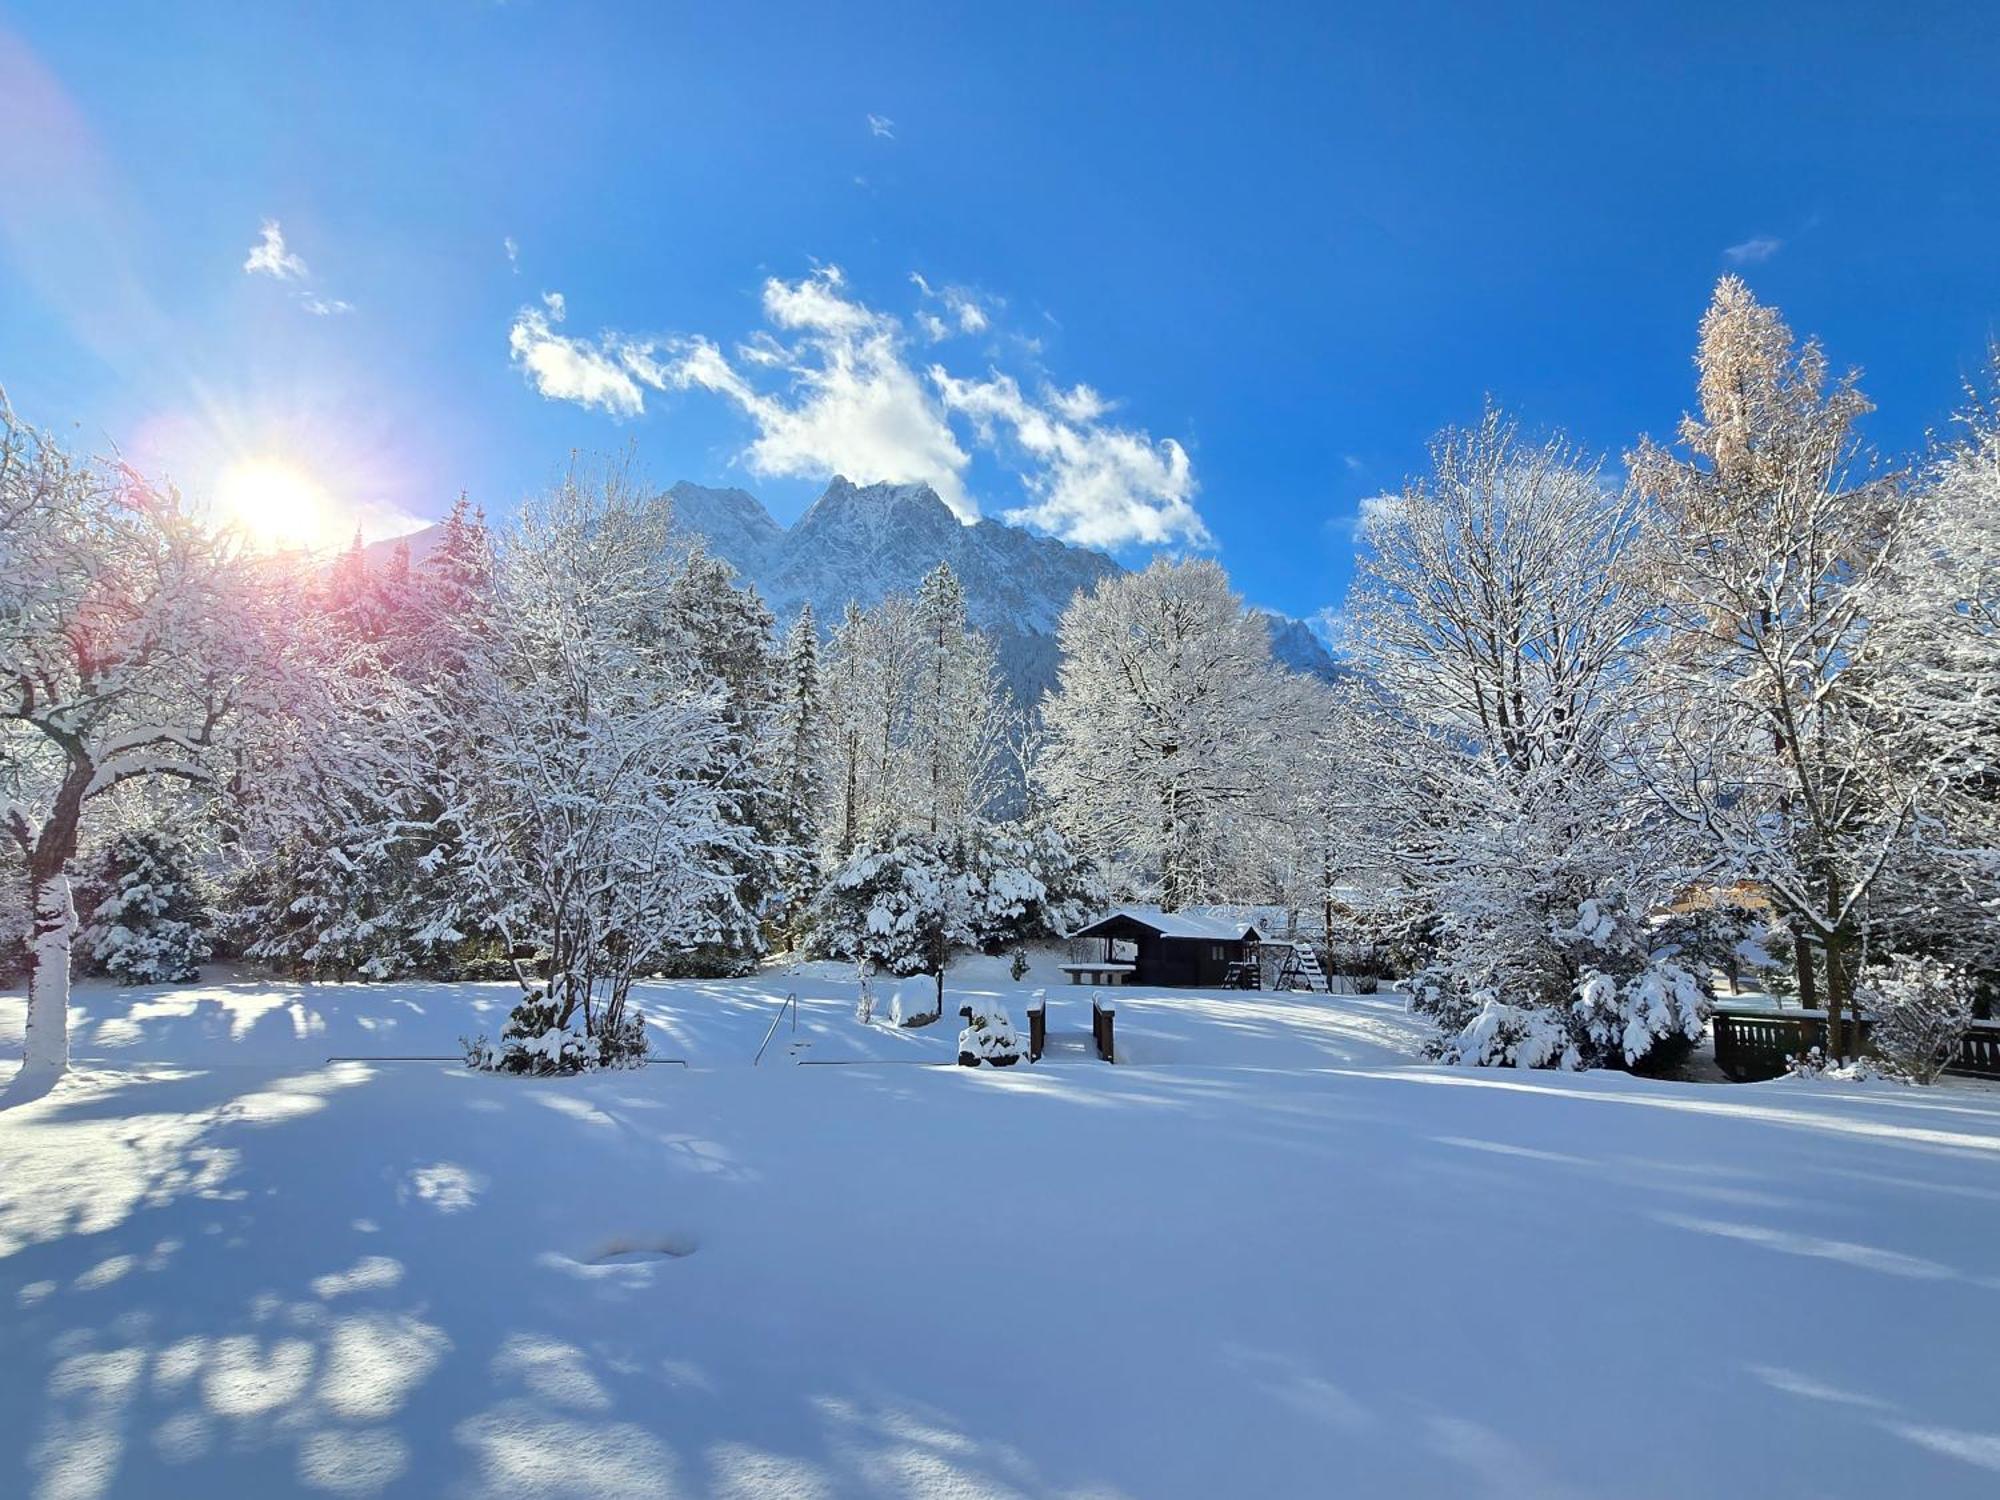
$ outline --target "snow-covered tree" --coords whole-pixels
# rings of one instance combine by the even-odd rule
[[[205,529],[172,492],[154,488],[123,467],[76,460],[54,441],[23,426],[0,398],[0,830],[23,863],[31,930],[25,1061],[29,1070],[60,1071],[68,1063],[67,1007],[73,927],[72,864],[94,803],[128,782],[167,776],[207,785],[230,774],[228,751],[258,679],[254,660],[268,635],[256,577],[230,540]]]
[[[1060,821],[1095,858],[1125,867],[1132,879],[1170,909],[1218,895],[1225,857],[1223,823],[1226,815],[1269,793],[1273,747],[1292,724],[1277,702],[1286,676],[1271,663],[1267,626],[1230,588],[1224,571],[1212,561],[1157,561],[1143,572],[1108,578],[1066,610],[1059,631],[1063,654],[1057,691],[1042,705],[1047,737],[1038,768],[1043,790]]]
[[[485,529],[462,496],[444,525],[441,544],[413,571],[398,551],[378,570],[353,548],[335,567],[340,586],[308,592],[287,627],[288,653],[309,681],[283,723],[269,726],[251,773],[239,778],[227,808],[236,875],[226,921],[247,955],[298,973],[378,980],[418,973],[448,977],[497,954],[468,902],[464,851],[446,811],[449,789],[460,776],[468,749],[468,662],[489,636],[492,552]]]
[[[1106,884],[1094,860],[1074,849],[1058,827],[1044,818],[1022,822],[991,825],[975,830],[956,846],[963,852],[963,873],[968,879],[968,942],[990,952],[1028,940],[1064,936],[1100,913],[1107,898]]]
[[[92,970],[126,984],[152,984],[191,980],[198,977],[198,965],[209,956],[212,917],[199,869],[184,846],[159,831],[124,832],[109,840],[91,860],[77,886],[76,899],[81,921],[78,945]]]
[[[778,702],[775,727],[776,759],[774,781],[781,804],[784,830],[800,848],[812,848],[817,840],[825,781],[826,744],[825,701],[821,683],[817,624],[810,604],[805,604],[786,633],[778,676]]]
[[[927,578],[916,601],[893,593],[868,610],[851,603],[829,645],[822,673],[829,775],[820,822],[825,853],[836,861],[864,841],[880,845],[904,829],[943,834],[972,828],[989,816],[1001,790],[1013,709],[988,641],[966,623],[962,591],[948,568],[941,566]]]
[[[917,778],[916,791],[927,817],[927,832],[936,833],[964,828],[983,814],[996,793],[1006,732],[1008,700],[990,643],[969,625],[963,588],[947,563],[940,563],[920,584],[911,612],[918,643],[910,729],[910,762]]]
[[[532,954],[548,972],[542,983],[520,970],[531,1003],[548,1003],[550,1027],[587,1038],[607,1062],[644,1044],[627,1002],[633,979],[671,954],[747,924],[737,891],[741,864],[755,838],[734,807],[753,788],[739,781],[725,686],[697,661],[662,612],[685,558],[673,540],[667,507],[647,502],[615,470],[596,480],[574,473],[551,498],[530,506],[500,551],[491,628],[469,661],[465,730],[469,742],[444,814],[465,848],[466,875],[482,920],[519,960]]]
[[[1637,520],[1632,499],[1604,486],[1599,465],[1557,436],[1531,443],[1505,415],[1490,407],[1476,427],[1445,432],[1433,444],[1431,474],[1373,507],[1363,528],[1367,547],[1351,600],[1354,711],[1366,722],[1347,767],[1348,831],[1374,865],[1394,872],[1411,896],[1407,909],[1435,958],[1416,988],[1416,1005],[1437,1023],[1447,1055],[1469,1061],[1585,1062],[1616,1053],[1573,1006],[1580,986],[1599,964],[1595,944],[1577,931],[1578,909],[1591,905],[1644,912],[1673,891],[1673,863],[1661,840],[1661,822],[1620,769],[1620,748],[1634,702],[1632,656],[1650,621],[1650,603],[1632,579],[1631,552]]]
[[[1991,388],[1974,394],[1954,439],[1935,457],[1910,496],[1906,541],[1870,604],[1870,659],[1881,666],[1871,690],[1885,712],[1906,728],[1904,753],[1930,775],[1930,794],[1915,807],[1914,838],[1878,881],[1875,907],[1885,946],[1944,957],[1995,985],[2000,983],[2000,351],[1996,351]]]
[[[1867,945],[1870,901],[1881,877],[1908,848],[1916,815],[1932,787],[1932,757],[1910,738],[1911,723],[1885,710],[1878,687],[1901,668],[1871,647],[1871,604],[1882,597],[1906,537],[1907,508],[1896,484],[1871,476],[1856,424],[1869,407],[1852,374],[1830,382],[1827,359],[1816,341],[1798,345],[1775,310],[1761,305],[1738,278],[1725,277],[1702,321],[1697,359],[1700,414],[1682,420],[1679,455],[1647,441],[1630,457],[1630,470],[1650,502],[1649,583],[1661,603],[1663,625],[1649,653],[1654,714],[1644,766],[1660,799],[1702,841],[1709,880],[1752,882],[1765,893],[1796,936],[1802,999],[1818,999],[1815,957],[1823,964],[1823,993],[1835,1055],[1853,1050],[1841,1020],[1852,1010],[1855,974]]]
[[[937,1002],[932,1018],[942,1014],[945,976],[952,947],[973,941],[973,895],[958,838],[906,831],[879,847],[863,846],[852,852],[826,881],[815,903],[812,932],[813,949],[822,956],[863,961],[894,975],[934,974]]]

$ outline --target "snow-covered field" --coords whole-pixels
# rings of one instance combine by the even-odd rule
[[[1051,1057],[1003,1072],[943,1067],[953,1034],[858,1024],[851,981],[823,969],[646,988],[657,1053],[689,1064],[559,1082],[475,1076],[448,1062],[328,1062],[335,1056],[446,1053],[505,1014],[507,986],[302,986],[249,981],[142,991],[79,989],[75,1072],[45,1098],[6,1093],[0,1117],[0,1407],[9,1417],[0,1495],[1067,1496],[1992,1496],[2000,1482],[2000,1094],[1957,1088],[1675,1085],[1618,1077],[1445,1072],[1414,1064],[1415,1032],[1393,998],[1123,993],[1116,1068],[1089,1056],[1087,991],[1051,987]],[[749,1062],[787,990],[800,994],[798,1033],[782,1023],[760,1068]],[[998,964],[956,975],[953,993],[1015,990]],[[0,1048],[18,1044],[20,999],[0,996]]]

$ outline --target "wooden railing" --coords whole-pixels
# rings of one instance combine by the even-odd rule
[[[1826,1048],[1826,1016],[1818,1011],[1753,1011],[1717,1009],[1713,1014],[1716,1062],[1733,1081],[1743,1082],[1774,1078],[1784,1073],[1788,1057],[1800,1055],[1814,1047]],[[2000,1022],[1975,1022],[1960,1044],[1947,1072],[2000,1078]],[[1868,1022],[1861,1022],[1860,1046],[1865,1051],[1868,1044]]]

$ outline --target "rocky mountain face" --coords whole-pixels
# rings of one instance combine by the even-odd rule
[[[866,605],[891,592],[911,592],[940,561],[948,562],[963,583],[971,621],[991,637],[1010,685],[1023,701],[1032,702],[1055,681],[1057,623],[1074,595],[1123,570],[1108,556],[986,519],[964,526],[927,484],[857,486],[838,476],[793,527],[781,529],[755,499],[740,490],[677,484],[670,492],[679,525],[706,538],[710,547],[758,589],[782,619],[809,601],[823,629],[831,629],[850,599]]]
[[[993,639],[1003,671],[1020,701],[1030,704],[1055,683],[1058,657],[1055,629],[1073,597],[1126,570],[1107,555],[991,520],[963,525],[927,484],[857,486],[837,476],[804,515],[788,529],[779,525],[758,499],[743,490],[678,483],[668,492],[679,528],[704,538],[709,548],[756,588],[783,622],[809,602],[823,630],[831,630],[850,599],[867,606],[890,592],[910,593],[939,561],[948,562],[962,582],[972,622]],[[1340,670],[1307,626],[1267,611],[1275,655],[1285,666],[1332,680]],[[416,556],[430,534],[409,538]]]

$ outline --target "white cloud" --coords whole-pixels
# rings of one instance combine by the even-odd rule
[[[541,394],[629,417],[644,412],[645,392],[707,391],[737,407],[756,429],[741,458],[755,474],[821,479],[838,472],[857,482],[926,482],[962,520],[976,519],[980,507],[966,484],[971,457],[962,432],[1016,472],[1031,501],[1006,517],[1090,546],[1211,544],[1192,502],[1196,487],[1188,457],[1180,443],[1105,422],[1114,405],[1085,383],[1028,396],[1013,376],[996,371],[963,380],[935,362],[920,372],[909,359],[916,333],[934,342],[951,332],[943,318],[926,307],[915,313],[915,330],[853,296],[839,267],[824,266],[795,281],[768,279],[760,299],[767,326],[737,345],[733,357],[708,337],[633,338],[609,331],[592,341],[560,332],[567,310],[560,293],[520,310],[508,336],[513,360]],[[913,276],[926,299],[939,299],[965,329],[967,307],[988,327],[987,306],[967,293],[940,292]]]
[[[302,257],[288,248],[279,221],[268,219],[262,222],[258,242],[252,246],[242,268],[246,274],[268,276],[281,282],[292,283],[292,292],[299,305],[309,314],[322,317],[335,316],[352,311],[352,303],[326,295],[316,289],[319,282]]]
[[[947,409],[968,416],[983,442],[997,447],[1003,427],[1032,462],[1021,478],[1034,503],[1006,512],[1007,520],[1048,531],[1083,545],[1114,547],[1135,544],[1158,546],[1181,540],[1198,547],[1213,543],[1192,502],[1195,484],[1186,451],[1172,438],[1154,441],[1145,433],[1107,426],[1096,419],[1106,408],[1086,386],[1068,393],[1048,392],[1040,402],[1026,396],[1013,376],[995,373],[983,380],[960,380],[934,364],[929,374]]]
[[[252,246],[242,268],[248,274],[265,274],[279,280],[302,280],[310,274],[302,258],[288,250],[278,220],[263,220],[258,243]]]
[[[1364,461],[1356,455],[1349,453],[1342,455],[1342,462],[1348,471],[1357,473],[1363,470],[1366,466]]]
[[[988,331],[992,321],[986,307],[977,295],[964,287],[948,285],[937,289],[920,273],[912,272],[909,279],[919,290],[925,299],[941,303],[949,321],[926,308],[919,315],[920,322],[934,342],[948,336],[952,324],[962,333],[973,334]]]
[[[894,140],[894,122],[885,116],[869,112],[865,117],[870,133],[875,137]]]
[[[1726,258],[1734,264],[1743,265],[1759,264],[1769,260],[1782,249],[1783,241],[1778,238],[1767,235],[1756,235],[1740,243],[1727,247],[1723,252]]]
[[[1359,502],[1358,513],[1352,521],[1351,534],[1357,544],[1366,543],[1374,530],[1392,524],[1405,508],[1405,498],[1401,493],[1385,492],[1365,497]]]
[[[1351,626],[1349,617],[1344,609],[1336,606],[1326,606],[1309,616],[1305,622],[1319,640],[1328,650],[1337,654],[1346,648]]]
[[[587,407],[598,406],[614,416],[635,416],[643,412],[643,395],[617,351],[558,333],[554,328],[566,318],[566,303],[560,293],[547,293],[542,308],[524,307],[509,331],[510,356],[538,391],[547,398],[573,401]]]
[[[510,267],[518,275],[519,252],[517,243],[512,236],[508,235],[503,238],[503,249]]]

